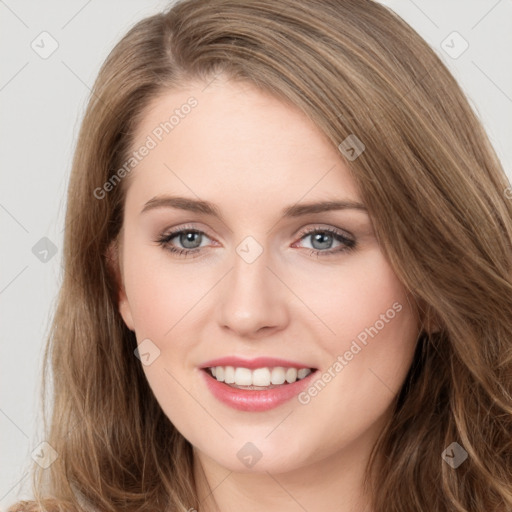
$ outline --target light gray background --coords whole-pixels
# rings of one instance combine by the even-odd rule
[[[15,501],[30,496],[28,471],[32,452],[42,440],[38,398],[42,352],[61,278],[61,248],[66,189],[77,132],[89,92],[101,64],[115,43],[137,21],[168,6],[167,0],[126,0],[122,1],[78,0],[0,0],[0,108],[0,140],[2,169],[0,188],[0,218],[2,238],[0,268],[0,302],[2,323],[0,409],[0,509],[4,510]],[[474,108],[482,120],[509,176],[512,170],[512,0],[383,0],[417,30],[443,58],[465,90]],[[455,30],[469,43],[468,49],[457,58],[450,57],[442,48],[442,42]],[[56,247],[56,254],[43,263],[31,250],[44,237],[49,238]],[[39,45],[40,52],[51,49],[49,36],[39,36],[45,30],[59,43],[56,51],[44,60],[30,45]],[[462,41],[447,39],[455,52]]]

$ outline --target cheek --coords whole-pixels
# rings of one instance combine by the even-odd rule
[[[389,390],[398,391],[411,363],[419,330],[419,322],[406,290],[398,279],[380,250],[366,252],[365,258],[356,259],[339,272],[332,274],[328,288],[322,293],[310,291],[310,297],[316,297],[315,312],[328,328],[330,333],[322,325],[322,335],[316,338],[326,354],[325,365],[334,376],[332,390],[345,396],[344,400],[349,400],[347,394],[355,399],[351,407],[358,407],[358,400],[379,401],[391,397]]]
[[[151,243],[141,241],[126,247],[124,264],[125,274],[125,286],[132,314],[138,335],[158,339],[164,339],[176,323],[186,314],[187,310],[191,310],[204,293],[203,278],[197,273],[192,271],[192,266],[174,264],[170,261],[171,256],[163,249],[150,245]]]
[[[300,288],[300,295],[306,298],[311,310],[324,324],[323,336],[319,339],[325,340],[329,348],[336,350],[343,348],[343,344],[355,338],[362,332],[361,338],[364,342],[364,334],[368,328],[373,334],[375,325],[378,331],[387,332],[405,330],[405,337],[417,328],[417,323],[405,289],[387,262],[379,248],[375,247],[361,254],[349,256],[338,268],[332,267],[317,274],[315,278],[303,279]]]
[[[348,271],[331,282],[330,293],[317,303],[319,315],[336,334],[327,334],[324,327],[317,339],[326,355],[322,370],[310,386],[299,398],[304,407],[302,412],[304,425],[317,430],[317,436],[325,441],[324,445],[316,450],[319,457],[323,449],[328,456],[333,446],[341,446],[359,436],[386,415],[402,385],[412,362],[419,326],[416,315],[410,304],[405,290],[381,254],[375,254],[360,267],[356,265]]]
[[[190,396],[199,396],[199,391],[194,388],[195,382],[190,380],[188,372],[188,356],[193,343],[183,330],[195,324],[193,315],[198,316],[197,302],[204,293],[198,283],[190,281],[191,265],[185,273],[182,266],[171,263],[169,257],[163,249],[157,248],[142,240],[126,246],[124,264],[126,291],[135,325],[138,344],[148,338],[154,343],[160,352],[151,364],[141,366],[157,401],[177,428],[183,432],[194,431],[194,421],[204,412]]]

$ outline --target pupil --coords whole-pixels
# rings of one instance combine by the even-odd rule
[[[331,244],[332,240],[332,235],[325,233],[317,233],[313,235],[313,242],[312,244],[315,249],[324,249],[328,248]],[[320,247],[315,247],[315,242],[319,242],[320,243]]]

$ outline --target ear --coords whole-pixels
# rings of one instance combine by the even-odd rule
[[[441,330],[441,322],[438,316],[431,306],[427,306],[424,311],[424,318],[423,323],[424,329],[428,334],[432,334],[437,333]]]
[[[134,326],[133,318],[124,285],[122,270],[122,263],[121,252],[122,248],[116,239],[111,242],[105,254],[108,268],[113,278],[116,287],[117,297],[117,306],[120,314],[127,327],[132,331],[135,331]]]

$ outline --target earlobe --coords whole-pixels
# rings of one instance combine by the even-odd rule
[[[132,315],[130,307],[126,296],[123,291],[124,298],[119,300],[118,308],[121,315],[126,325],[131,331],[135,332],[134,324]]]
[[[428,307],[425,317],[424,323],[424,327],[427,333],[432,334],[438,333],[441,329],[440,327],[441,323],[437,314],[433,311],[431,307]]]
[[[105,255],[107,263],[108,269],[114,281],[117,293],[116,300],[117,298],[117,308],[127,327],[132,331],[134,331],[134,323],[125,289],[121,270],[121,266],[119,254],[120,248],[116,239],[110,243]]]
[[[441,321],[438,315],[431,306],[426,303],[424,299],[420,298],[415,301],[417,314],[419,315],[420,329],[428,334],[433,334],[437,333],[441,331]]]

